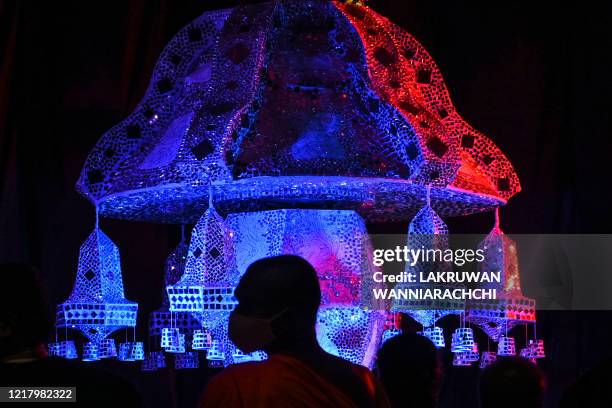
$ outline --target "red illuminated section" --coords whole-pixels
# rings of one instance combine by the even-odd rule
[[[510,162],[496,145],[486,136],[469,125],[457,112],[451,101],[440,70],[422,45],[409,34],[388,20],[364,6],[345,4],[335,1],[335,5],[353,25],[360,36],[365,50],[372,87],[380,97],[398,109],[415,130],[420,141],[425,163],[417,181],[437,185],[448,185],[452,188],[494,196],[506,200],[520,191],[520,182]]]

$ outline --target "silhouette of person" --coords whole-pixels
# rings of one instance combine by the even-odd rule
[[[318,308],[321,300],[321,293],[316,270],[305,260],[297,256],[284,255],[258,260],[250,265],[234,291],[239,304],[229,318],[229,337],[239,349],[246,353],[263,349],[270,358],[261,362],[251,362],[230,366],[213,378],[205,389],[201,403],[203,407],[387,407],[388,403],[382,387],[368,369],[327,353],[318,345],[315,329]]]
[[[436,406],[441,383],[442,371],[438,355],[434,344],[428,339],[415,333],[408,333],[398,335],[386,341],[378,352],[376,363],[376,372],[385,389],[392,407],[403,407],[432,408]]]
[[[505,357],[499,359],[483,370],[480,380],[480,396],[481,408],[539,408],[543,406],[543,396],[545,384],[544,375],[536,365],[525,359],[517,357]]]
[[[141,397],[130,383],[119,377],[77,361],[72,361],[48,356],[45,343],[50,332],[51,326],[45,295],[35,270],[26,264],[0,264],[0,278],[2,282],[0,286],[0,385],[4,387],[16,386],[63,387],[76,387],[76,403],[69,403],[70,406],[97,407],[121,406],[144,407]]]

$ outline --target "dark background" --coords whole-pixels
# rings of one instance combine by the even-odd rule
[[[610,13],[595,1],[564,5],[563,1],[451,2],[371,0],[370,6],[411,32],[425,46],[441,68],[457,109],[471,124],[491,137],[514,163],[524,189],[502,212],[502,225],[507,233],[610,233],[608,172],[612,150],[609,107],[611,59]],[[74,191],[74,184],[88,152],[102,133],[127,115],[143,95],[156,59],[165,44],[181,28],[204,11],[236,4],[230,1],[175,1],[165,0],[97,1],[0,1],[0,260],[27,260],[42,269],[52,303],[59,303],[69,295],[76,268],[79,247],[94,226],[94,208]],[[541,312],[538,317],[539,331],[547,343],[548,358],[540,364],[549,375],[551,407],[563,387],[582,371],[611,355],[612,317],[604,312]],[[126,296],[140,304],[140,336],[145,336],[147,313],[160,305],[163,261],[179,236],[179,227],[109,220],[101,220],[102,227],[121,249]],[[151,406],[191,406],[206,375],[205,370],[176,373],[167,370],[149,375],[123,364],[121,371],[139,384]],[[443,398],[447,406],[474,406],[474,379],[479,369],[450,368]],[[493,218],[486,214],[448,220],[452,232],[487,232]],[[373,232],[405,233],[406,224],[369,226]]]

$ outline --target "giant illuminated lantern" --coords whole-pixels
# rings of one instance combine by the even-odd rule
[[[440,71],[426,50],[408,33],[362,4],[315,0],[289,1],[280,0],[205,13],[183,28],[161,53],[146,94],[134,112],[103,135],[89,155],[76,188],[95,205],[101,216],[119,219],[194,225],[183,276],[167,286],[169,305],[165,313],[190,313],[202,326],[193,343],[200,347],[203,336],[210,334],[207,359],[225,364],[263,357],[242,355],[227,338],[226,318],[234,306],[233,289],[248,264],[259,257],[285,253],[299,254],[312,262],[318,272],[324,297],[318,320],[318,339],[326,350],[364,365],[370,365],[382,335],[397,332],[392,313],[359,309],[362,276],[373,272],[365,223],[410,220],[419,213],[411,225],[436,235],[446,228],[440,217],[459,216],[496,209],[520,190],[518,178],[507,158],[489,138],[466,123],[452,105]],[[192,347],[174,326],[160,334],[167,351],[182,352]],[[413,314],[435,341],[441,335],[433,323],[447,311],[421,315]],[[489,319],[499,326],[506,315],[478,315],[474,304],[468,316],[481,325]],[[461,354],[457,360],[462,364],[474,356]],[[193,365],[192,356],[176,364]]]

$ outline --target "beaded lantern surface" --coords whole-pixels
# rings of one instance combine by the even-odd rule
[[[151,348],[156,350],[170,346],[170,333],[175,333],[174,341],[179,343],[178,334],[184,335],[185,337],[194,338],[194,333],[201,330],[201,323],[190,312],[171,312],[167,292],[167,286],[173,285],[180,280],[184,272],[189,248],[183,232],[181,241],[168,257],[166,261],[164,276],[164,284],[162,296],[162,306],[150,314],[149,319],[149,334],[151,341]],[[143,366],[143,370],[148,371],[153,371],[157,369],[156,357],[151,357],[150,361],[145,360]],[[172,348],[172,352],[177,352],[181,350],[180,345]]]
[[[494,341],[518,324],[535,324],[536,315],[535,308],[535,301],[524,296],[521,291],[517,247],[515,242],[504,234],[499,225],[499,216],[496,210],[495,224],[493,229],[480,244],[479,248],[484,250],[484,260],[479,264],[480,271],[493,272],[499,272],[501,276],[501,282],[481,283],[484,288],[497,290],[497,298],[493,300],[473,300],[468,302],[466,306],[466,320],[477,325]]]
[[[396,332],[385,326],[385,312],[360,310],[360,294],[370,292],[361,286],[361,275],[374,272],[365,268],[369,244],[364,222],[412,220],[411,235],[434,235],[429,245],[444,245],[446,230],[441,217],[464,215],[498,208],[521,189],[511,163],[489,138],[468,125],[453,107],[441,74],[430,55],[411,35],[363,5],[321,0],[289,1],[281,0],[204,13],[181,30],[161,54],[146,95],[133,113],[103,135],[89,155],[76,188],[99,208],[101,215],[123,219],[186,224],[196,223],[188,250],[185,271],[180,280],[167,284],[170,313],[194,317],[206,332],[192,338],[174,325],[156,324],[165,351],[181,353],[189,347],[206,350],[208,363],[227,364],[245,359],[227,338],[227,316],[236,304],[232,290],[249,263],[264,256],[291,253],[303,256],[315,266],[321,283],[323,302],[317,321],[319,342],[330,352],[369,366],[385,329],[388,337]],[[414,318],[431,327],[439,317],[463,307],[428,307],[413,312]],[[435,326],[426,329],[438,346],[445,342]],[[470,319],[485,309],[477,305],[470,310]],[[462,354],[456,358],[461,365],[474,357]]]
[[[270,208],[308,206],[322,208],[354,209],[370,220],[402,220],[412,216],[423,204],[426,184],[432,184],[432,207],[442,216],[468,214],[500,206],[520,189],[517,176],[508,160],[489,138],[472,128],[459,116],[451,102],[439,69],[424,48],[409,34],[365,6],[318,0],[302,1],[276,1],[205,13],[179,32],[163,52],[155,68],[150,87],[135,112],[103,136],[89,156],[77,184],[78,190],[99,206],[102,215],[118,218],[183,223],[196,222],[207,208],[209,183],[224,181],[213,189],[221,212],[249,211]]]
[[[135,327],[138,305],[127,300],[124,295],[119,252],[115,245],[97,226],[81,247],[75,284],[69,297],[65,302],[57,306],[56,319],[56,327],[78,330],[91,341],[91,345],[84,349],[84,357],[94,361],[100,358],[112,357],[112,351],[103,343],[105,338],[118,329]]]
[[[406,248],[413,250],[427,249],[443,251],[449,248],[448,237],[448,227],[432,208],[430,194],[432,188],[428,185],[425,205],[409,223]],[[439,301],[407,300],[399,299],[393,301],[392,310],[403,311],[425,327],[433,326],[437,320],[449,314],[460,314],[464,308],[464,302],[454,301]],[[449,262],[420,262],[413,266],[409,261],[404,270],[417,276],[430,271],[444,271],[451,270]],[[433,286],[416,283],[397,284],[397,289],[408,288],[415,288],[419,286]],[[456,287],[456,285],[440,284],[435,287],[442,290]]]

